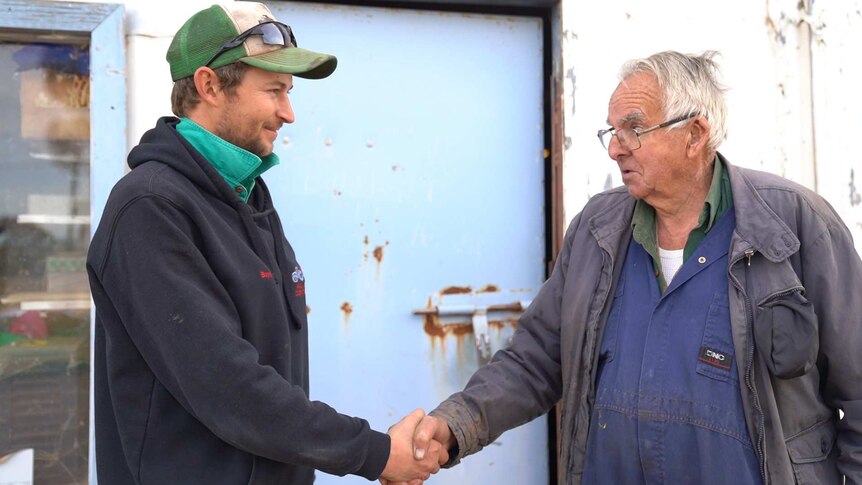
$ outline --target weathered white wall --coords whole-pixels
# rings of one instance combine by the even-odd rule
[[[856,141],[862,138],[862,123],[858,114],[862,108],[862,63],[858,54],[862,48],[862,17],[859,0],[816,3],[806,13],[807,3],[796,0],[728,0],[720,3],[685,0],[607,0],[603,2],[562,0],[562,44],[566,146],[564,154],[564,208],[567,222],[579,211],[590,196],[621,183],[616,166],[601,147],[594,133],[606,125],[607,101],[617,84],[617,71],[624,61],[667,49],[688,52],[718,50],[728,96],[729,138],[720,149],[734,164],[775,172],[817,190],[833,204],[853,231],[857,247],[862,249],[862,166]]]
[[[816,170],[817,190],[833,204],[853,231],[857,249],[862,250],[862,88],[862,0],[845,0],[841,2],[818,1],[813,4],[812,21],[812,50],[814,127],[817,162]]]

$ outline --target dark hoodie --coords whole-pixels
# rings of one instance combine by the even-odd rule
[[[315,469],[338,475],[353,474],[376,480],[389,458],[389,436],[370,429],[367,421],[340,414],[326,404],[308,399],[308,355],[304,276],[287,241],[265,185],[259,177],[248,203],[243,202],[212,166],[175,130],[176,118],[162,118],[129,154],[130,173],[118,182],[111,193],[89,251],[87,266],[96,310],[95,347],[95,398],[96,460],[99,483],[110,485],[141,484],[312,484]]]

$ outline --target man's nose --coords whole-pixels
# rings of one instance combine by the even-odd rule
[[[295,114],[293,110],[292,105],[287,95],[286,94],[279,103],[277,113],[278,118],[284,122],[289,124],[295,122]]]
[[[617,136],[612,136],[609,142],[608,153],[610,158],[616,161],[618,161],[621,156],[629,154],[631,151],[625,148]]]

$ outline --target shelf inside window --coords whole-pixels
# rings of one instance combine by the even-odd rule
[[[17,216],[17,223],[22,224],[51,224],[74,225],[89,225],[91,222],[91,217],[88,215],[63,215],[41,214],[21,214]]]
[[[91,303],[90,294],[86,292],[62,293],[36,292],[10,294],[0,298],[0,304],[7,305],[18,305],[21,311],[38,310],[46,311],[63,310],[86,310],[90,308]]]

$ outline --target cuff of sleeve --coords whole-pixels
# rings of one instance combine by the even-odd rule
[[[455,438],[456,443],[449,451],[450,460],[442,467],[449,468],[458,464],[464,457],[479,450],[474,448],[477,444],[476,436],[472,425],[474,421],[468,409],[452,401],[446,401],[437,408],[428,414],[442,419],[447,422],[452,433]]]
[[[385,468],[389,458],[391,446],[390,435],[372,430],[369,441],[368,450],[365,461],[356,474],[370,480],[377,480],[380,476]]]

